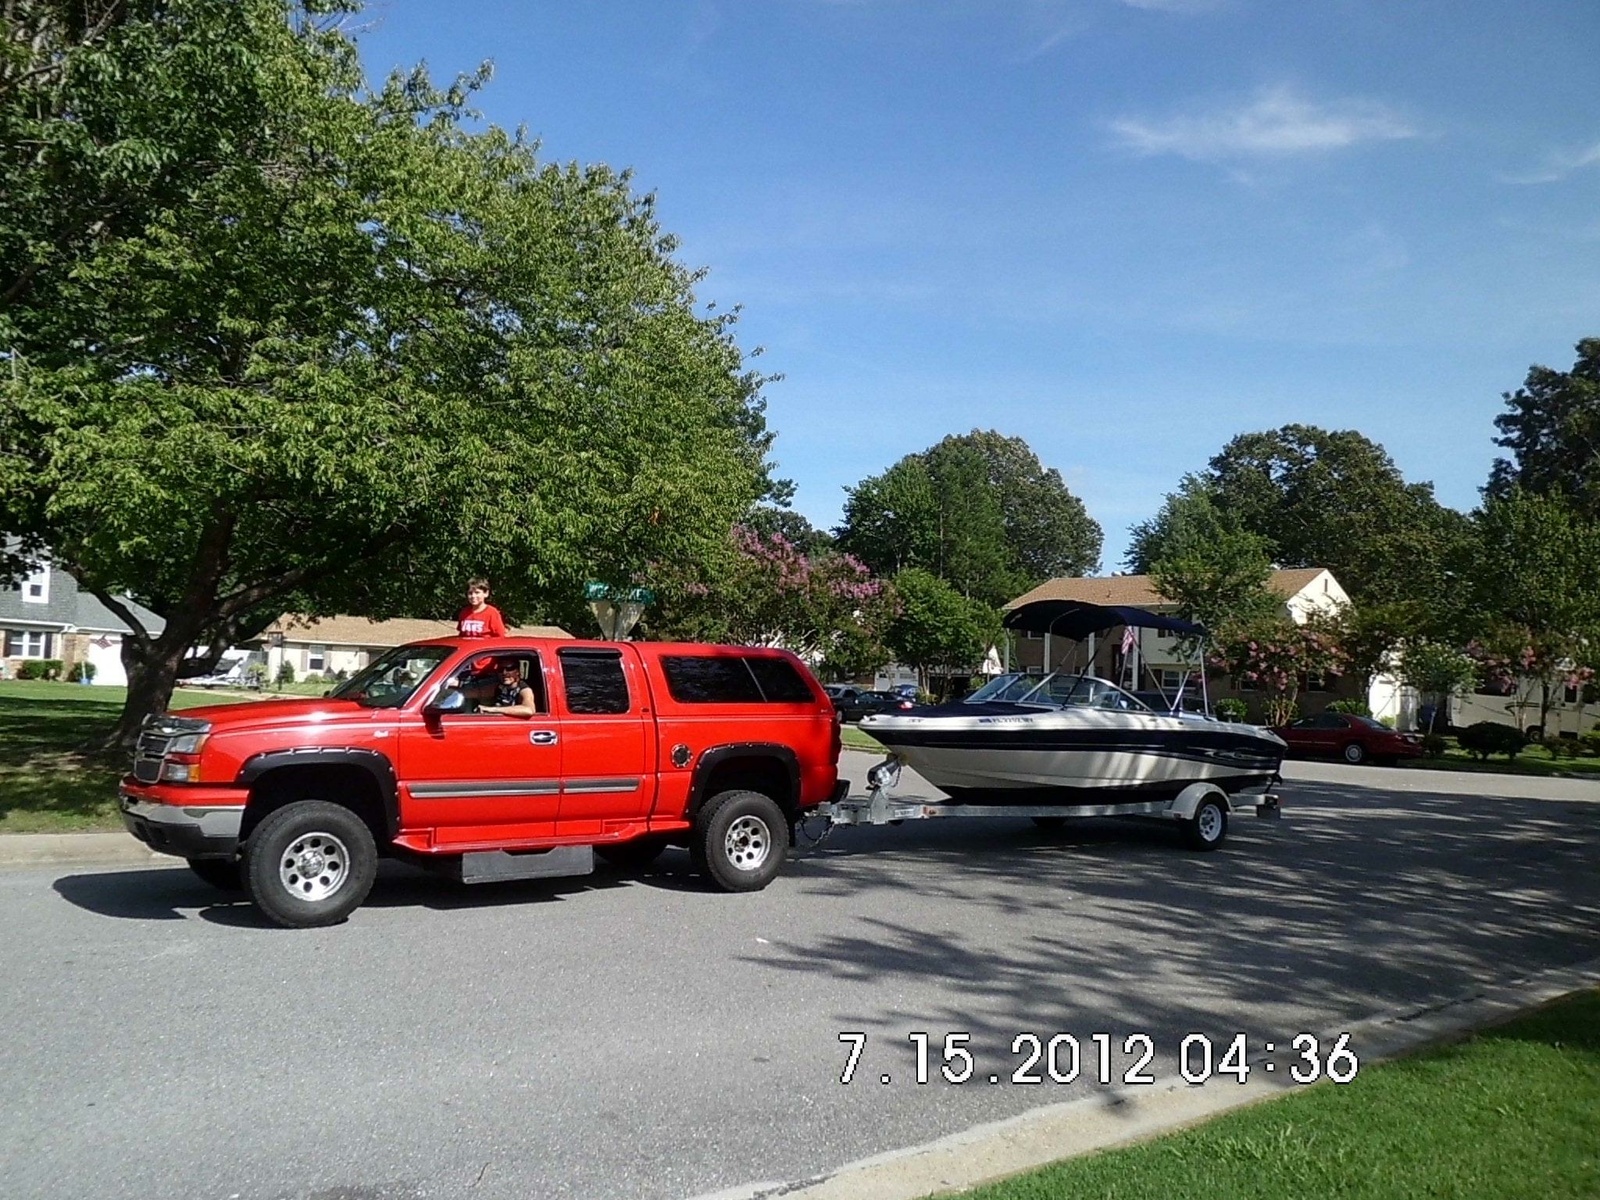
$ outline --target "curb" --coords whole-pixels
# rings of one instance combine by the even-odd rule
[[[149,849],[126,832],[29,834],[0,834],[0,869],[45,865],[151,864],[163,861],[171,863],[177,860]]]
[[[1258,1069],[1245,1085],[1229,1085],[1226,1091],[1176,1082],[1154,1090],[1124,1090],[1039,1108],[926,1143],[848,1163],[826,1176],[799,1181],[754,1183],[703,1195],[694,1200],[914,1200],[973,1188],[1071,1157],[1151,1139],[1299,1089],[1290,1082],[1267,1082]],[[1346,1032],[1359,1048],[1364,1066],[1452,1040],[1600,982],[1599,958],[1487,987],[1428,1008],[1369,1019],[1325,1031],[1326,1039]]]

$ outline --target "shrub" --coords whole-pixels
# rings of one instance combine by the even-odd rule
[[[1578,739],[1583,748],[1584,752],[1592,756],[1600,756],[1600,724],[1589,730]]]
[[[1218,700],[1214,705],[1214,711],[1219,718],[1225,721],[1242,721],[1246,718],[1248,711],[1248,706],[1242,699],[1230,697]]]
[[[1438,758],[1444,755],[1447,745],[1445,737],[1436,733],[1422,735],[1421,743],[1424,755],[1431,758]]]
[[[296,672],[292,663],[285,658],[281,663],[277,673],[275,682],[279,684],[293,684],[296,679]]]
[[[1326,711],[1369,717],[1373,716],[1370,707],[1365,700],[1358,698],[1347,698],[1334,701],[1328,705]]]
[[[19,680],[34,680],[44,678],[44,664],[42,660],[25,659],[20,661],[16,669],[15,678]]]
[[[259,690],[265,685],[267,671],[264,664],[257,662],[252,662],[245,668],[244,677],[246,687]]]
[[[69,682],[92,682],[97,672],[97,667],[93,662],[82,661],[73,664],[69,671],[67,678]]]
[[[1503,754],[1512,761],[1526,744],[1523,733],[1516,728],[1495,722],[1484,721],[1476,723],[1461,730],[1458,735],[1458,743],[1461,748],[1485,762],[1491,754]]]
[[[1557,759],[1568,758],[1577,759],[1584,748],[1578,738],[1557,736],[1543,739],[1543,745],[1552,758]]]

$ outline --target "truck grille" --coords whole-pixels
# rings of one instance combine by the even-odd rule
[[[133,767],[134,777],[141,782],[152,783],[159,781],[163,760],[170,744],[178,736],[188,733],[203,732],[209,729],[209,723],[196,719],[160,714],[147,719],[136,745]]]

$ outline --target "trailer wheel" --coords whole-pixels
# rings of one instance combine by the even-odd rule
[[[375,879],[377,854],[372,834],[363,820],[348,808],[324,801],[308,800],[292,803],[269,814],[251,834],[245,855],[245,881],[253,901],[272,922],[290,928],[325,926],[344,920],[366,897]]]
[[[1227,813],[1222,803],[1213,796],[1200,801],[1194,815],[1185,822],[1185,834],[1188,844],[1196,850],[1211,851],[1221,846],[1226,837],[1227,827]]]
[[[644,836],[621,842],[598,844],[594,847],[595,854],[610,864],[624,870],[643,870],[655,862],[668,846],[667,838],[656,836]]]
[[[239,859],[191,858],[186,860],[193,873],[204,882],[222,891],[237,892],[244,888]]]
[[[732,790],[713,796],[701,811],[690,847],[695,861],[719,890],[734,892],[758,891],[768,885],[781,869],[789,846],[789,822],[775,802],[765,795],[754,791]]]

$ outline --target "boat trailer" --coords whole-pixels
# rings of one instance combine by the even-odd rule
[[[1276,790],[1282,778],[1278,776],[1262,788],[1229,794],[1213,782],[1189,783],[1176,795],[1168,798],[1057,805],[1013,805],[963,804],[952,801],[896,800],[889,794],[899,781],[903,763],[893,754],[867,771],[868,795],[852,796],[820,806],[807,815],[827,819],[828,827],[812,844],[819,844],[835,826],[896,825],[904,821],[952,817],[1026,817],[1041,823],[1088,817],[1143,817],[1184,822],[1189,843],[1197,849],[1216,849],[1226,837],[1226,814],[1245,808],[1254,808],[1257,818],[1278,819],[1282,816],[1281,799]]]

